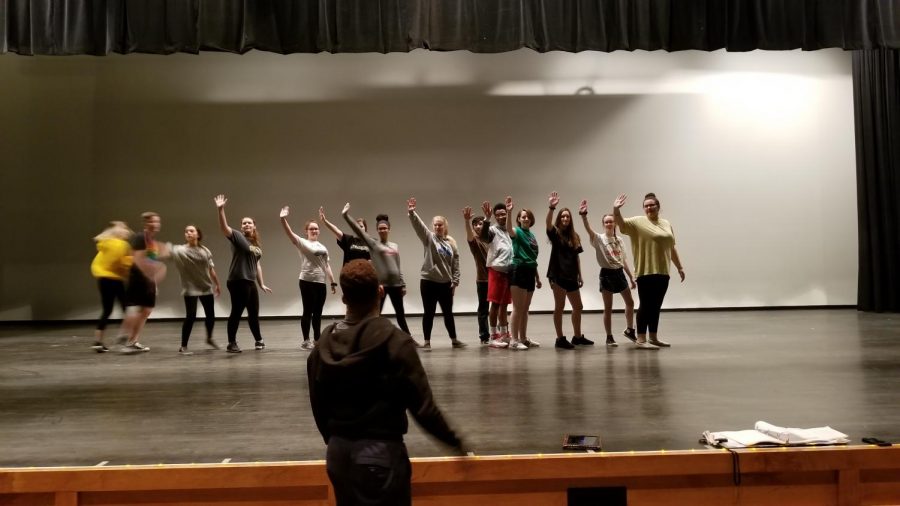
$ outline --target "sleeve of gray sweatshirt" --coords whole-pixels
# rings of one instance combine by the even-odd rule
[[[454,286],[458,286],[460,281],[460,264],[458,247],[454,246],[453,249],[452,265],[451,268],[452,283]]]
[[[431,240],[430,234],[432,233],[414,210],[409,213],[410,220],[415,231],[420,240],[425,247],[428,247]]]
[[[405,286],[403,279],[399,261],[399,254],[395,255],[388,255],[385,246],[370,236],[361,228],[353,217],[347,213],[343,215],[345,220],[358,237],[366,242],[369,247],[372,258],[378,272],[386,286]]]

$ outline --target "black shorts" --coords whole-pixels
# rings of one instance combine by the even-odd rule
[[[523,289],[529,292],[535,291],[536,283],[536,278],[537,268],[530,266],[520,265],[513,268],[510,274],[510,285],[516,287]]]
[[[615,269],[610,269],[602,268],[599,277],[601,291],[607,291],[613,293],[620,293],[628,289],[628,284],[623,268]]]
[[[571,292],[578,291],[580,287],[577,280],[560,279],[553,277],[548,277],[548,281],[552,284],[554,284],[565,290],[567,292]]]
[[[155,307],[156,299],[156,283],[149,280],[141,273],[132,271],[129,278],[125,293],[125,306],[137,306],[151,308]]]

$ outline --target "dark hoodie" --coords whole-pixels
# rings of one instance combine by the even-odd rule
[[[361,439],[384,439],[401,441],[408,428],[407,409],[424,429],[446,444],[460,449],[460,440],[447,423],[434,401],[426,375],[418,356],[414,341],[385,318],[380,316],[366,319],[352,326],[344,322],[331,325],[324,330],[318,344],[309,357],[307,367],[311,405],[316,424],[326,443],[332,435],[354,440]]]

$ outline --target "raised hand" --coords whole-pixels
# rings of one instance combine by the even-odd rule
[[[280,211],[279,216],[281,218],[287,218],[289,215],[289,206],[283,206]]]
[[[556,208],[559,202],[559,199],[558,192],[554,191],[549,194],[550,195],[548,199],[549,207],[552,209]]]
[[[347,203],[346,203],[342,210],[342,214],[346,215],[349,211],[351,206],[349,202]]]
[[[227,199],[224,194],[219,194],[221,195],[217,195],[214,199],[215,204],[217,208],[224,208],[227,202]]]
[[[579,209],[579,214],[583,216],[587,214],[588,212],[588,204],[587,200],[583,200],[580,202]]]
[[[326,218],[323,205],[322,207],[321,205],[318,211],[319,216],[319,220],[322,222],[326,222]]]
[[[482,204],[482,210],[486,218],[490,218],[492,213],[492,207],[490,203],[491,202],[485,201]]]
[[[466,206],[463,210],[463,216],[466,221],[466,222],[470,222],[472,218],[473,214],[473,210],[470,206]]]
[[[507,212],[510,213],[514,209],[514,205],[513,200],[511,196],[507,196],[504,201]]]
[[[410,197],[407,202],[408,208],[408,212],[414,212],[416,209],[416,198],[414,197]]]
[[[620,194],[616,199],[614,202],[614,208],[617,209],[621,208],[624,204],[627,198],[627,194]]]

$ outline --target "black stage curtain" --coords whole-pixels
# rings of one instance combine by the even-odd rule
[[[853,74],[857,167],[857,192],[859,247],[858,310],[900,312],[900,198],[900,51],[885,49],[853,52]]]
[[[402,52],[420,48],[443,51],[458,50],[487,53],[529,48],[537,51],[692,50],[709,51],[724,48],[730,51],[841,48],[847,49],[900,48],[900,0],[197,0],[0,0],[0,51],[30,55],[105,55],[111,52],[164,54],[213,50],[241,53],[254,49],[280,53],[351,52]]]

